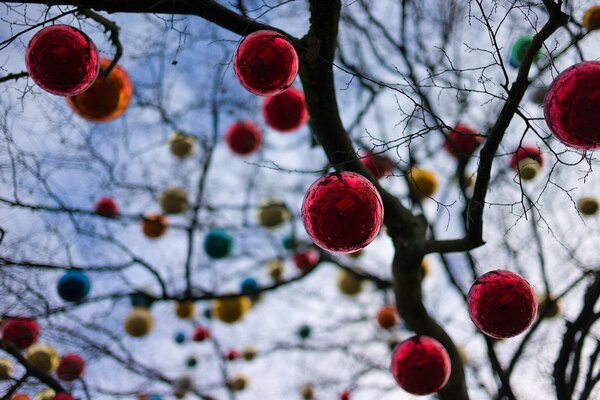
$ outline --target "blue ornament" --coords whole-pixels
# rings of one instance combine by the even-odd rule
[[[247,278],[242,281],[241,286],[240,288],[242,293],[247,294],[256,294],[258,291],[259,287],[257,281],[253,278]]]
[[[177,334],[176,332],[175,339],[176,343],[181,344],[185,342],[186,340],[186,336],[184,332],[178,332]]]
[[[72,270],[65,273],[58,282],[57,289],[59,295],[63,300],[71,302],[76,302],[85,298],[89,293],[91,286],[89,278],[82,271],[76,270]]]
[[[204,247],[205,251],[209,257],[217,259],[223,258],[229,255],[232,249],[233,245],[233,239],[231,235],[226,231],[221,229],[215,229],[208,233],[204,241]]]
[[[162,397],[159,395],[158,395],[152,394],[154,395],[150,395],[145,398],[145,400],[162,400]]]
[[[151,295],[142,291],[138,291],[129,295],[130,302],[132,307],[137,307],[150,308],[155,300]]]

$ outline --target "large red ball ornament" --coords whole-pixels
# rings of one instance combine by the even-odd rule
[[[305,104],[304,95],[301,91],[293,87],[289,87],[286,91],[274,96],[265,98],[262,107],[262,111],[266,124],[273,129],[280,132],[285,133],[297,130],[305,124],[308,119],[308,115]]]
[[[57,95],[71,96],[81,93],[90,87],[98,75],[100,62],[95,45],[87,35],[75,28],[64,25],[54,25],[44,28],[36,33],[28,44],[25,57],[27,71],[34,82],[44,90]]]
[[[591,150],[600,148],[600,94],[600,61],[589,61],[574,65],[564,71],[554,80],[549,89],[544,102],[544,115],[546,123],[554,135],[565,145],[574,148]]]
[[[73,353],[69,353],[61,357],[57,370],[57,374],[58,378],[64,381],[72,381],[81,378],[84,372],[85,362],[82,357],[78,355]]]
[[[410,393],[416,395],[427,395],[437,392],[445,386],[450,376],[451,364],[449,356],[446,350],[439,342],[432,338],[425,336],[415,336],[400,343],[395,349],[393,354],[390,368],[393,376],[401,388]]]
[[[230,126],[225,133],[225,140],[232,152],[241,155],[246,155],[257,151],[260,147],[262,139],[262,135],[259,127],[251,121],[238,121]]]
[[[20,349],[25,349],[37,341],[40,335],[39,325],[35,319],[27,318],[11,318],[4,322],[2,328],[2,338],[12,343]]]
[[[499,339],[511,338],[523,332],[531,325],[535,318],[537,307],[537,301],[533,290],[529,283],[519,275],[505,270],[495,270],[482,275],[473,284],[468,294],[468,310],[472,321],[483,333],[491,337]]]
[[[458,158],[470,157],[482,142],[483,138],[479,136],[479,132],[467,125],[459,123],[448,133],[443,148],[455,157]]]
[[[391,175],[394,163],[389,159],[383,156],[376,154],[366,153],[361,156],[360,160],[363,165],[376,179],[380,179],[382,177]]]
[[[102,197],[96,202],[95,209],[96,214],[109,218],[113,218],[117,216],[119,212],[118,206],[116,202],[113,198],[109,197]]]
[[[286,37],[274,31],[262,30],[250,34],[241,41],[235,53],[233,61],[234,72],[240,82],[247,90],[256,95],[269,96],[281,93],[292,84],[297,74],[299,65],[297,54],[293,46]]]
[[[375,186],[363,176],[352,172],[345,171],[330,173],[320,178],[310,186],[304,198],[301,211],[303,223],[307,233],[316,244],[325,250],[344,253],[354,252],[367,246],[377,235],[382,224],[384,211],[382,200]]]

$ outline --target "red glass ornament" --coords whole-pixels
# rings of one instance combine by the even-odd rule
[[[351,392],[348,390],[343,390],[339,395],[339,399],[342,400],[350,400],[351,396]]]
[[[257,151],[260,147],[262,139],[262,135],[259,127],[251,121],[238,121],[231,125],[227,130],[225,134],[225,140],[232,152],[242,155],[246,155]]]
[[[328,174],[320,178],[311,185],[306,194],[302,206],[302,219],[307,233],[316,244],[325,250],[344,253],[354,252],[367,246],[378,235],[383,219],[383,206],[381,198],[374,185],[364,177],[353,172],[343,171]]]
[[[393,166],[393,162],[389,159],[380,155],[365,152],[361,156],[360,160],[363,165],[376,179],[380,179],[381,177],[388,176],[392,173]]]
[[[67,393],[62,392],[57,394],[51,399],[54,400],[74,400],[74,399],[71,395]]]
[[[234,72],[240,82],[247,90],[256,95],[269,96],[281,93],[292,84],[297,74],[299,65],[297,54],[293,46],[286,37],[274,31],[262,30],[252,33],[243,39],[236,50],[233,61]]]
[[[376,316],[377,323],[383,328],[387,330],[391,329],[396,326],[400,319],[399,314],[395,306],[391,305],[385,305],[381,307]]]
[[[316,249],[312,248],[308,248],[304,250],[294,253],[293,260],[298,269],[302,271],[306,271],[311,269],[319,263],[320,259],[320,254]]]
[[[544,102],[544,114],[546,123],[557,139],[567,146],[575,148],[592,150],[600,148],[600,97],[600,61],[589,61],[574,65],[562,72],[551,84]]]
[[[2,324],[2,338],[13,343],[17,347],[20,349],[25,349],[37,341],[40,335],[39,325],[35,319],[27,318],[10,318]]]
[[[193,341],[200,342],[210,338],[210,332],[207,328],[202,326],[199,326],[195,328],[195,329],[192,337]]]
[[[99,72],[99,58],[95,45],[87,35],[75,28],[65,25],[54,25],[42,29],[34,35],[27,47],[25,59],[27,71],[34,82],[44,90],[57,95],[72,96],[83,92],[92,85]]]
[[[457,158],[462,158],[471,156],[473,153],[482,142],[483,138],[479,136],[479,132],[467,125],[458,123],[447,136],[444,145],[443,144],[444,149]]]
[[[102,216],[109,217],[116,217],[119,212],[118,206],[115,200],[110,197],[101,197],[96,203],[95,208],[95,212]]]
[[[518,168],[518,162],[525,159],[530,158],[534,160],[541,166],[544,164],[544,159],[543,155],[540,150],[537,146],[522,146],[515,152],[512,155],[510,163],[510,167],[515,170],[519,169]]]
[[[73,353],[69,353],[61,357],[56,373],[57,373],[58,378],[64,381],[72,381],[78,379],[83,375],[85,363],[83,359],[78,355]]]
[[[230,349],[224,354],[223,358],[229,361],[232,361],[240,358],[241,357],[241,353],[234,349]]]
[[[533,323],[537,308],[537,301],[533,290],[529,283],[519,275],[505,270],[495,270],[482,275],[474,282],[468,294],[468,310],[472,321],[482,332],[491,337],[502,339],[513,337],[523,332]]]
[[[94,122],[107,122],[116,119],[124,113],[130,102],[132,95],[132,84],[126,72],[116,64],[106,79],[102,76],[98,76],[91,87],[83,93],[67,98],[67,103],[75,113],[87,120]],[[103,71],[108,68],[112,61],[106,58],[100,58],[100,67]]]
[[[283,133],[294,131],[303,126],[308,121],[308,113],[305,104],[304,94],[299,90],[293,87],[289,87],[286,91],[274,96],[265,98],[263,102],[262,109],[263,116],[267,125],[273,129]]]
[[[446,350],[439,342],[432,338],[425,336],[415,336],[400,343],[395,349],[393,354],[390,368],[393,376],[400,387],[411,394],[420,395],[426,395],[434,393],[438,391],[444,387],[448,381],[450,375],[451,365],[449,356]]]

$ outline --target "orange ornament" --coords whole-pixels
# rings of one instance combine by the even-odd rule
[[[126,72],[116,64],[106,79],[102,75],[102,71],[96,79],[92,86],[84,92],[74,96],[66,98],[68,104],[75,113],[86,120],[93,122],[106,122],[114,120],[124,113],[130,102],[132,95],[132,84]],[[111,60],[106,58],[101,58],[100,63],[101,71],[106,69],[111,64]]]
[[[383,328],[388,330],[394,327],[398,321],[399,317],[398,313],[395,307],[391,305],[384,305],[378,312],[376,318],[379,325]]]
[[[143,217],[142,224],[141,224],[143,232],[147,237],[152,238],[157,238],[165,234],[168,227],[168,220],[166,216],[154,213],[150,213]]]
[[[11,396],[10,400],[30,400],[30,397],[24,394],[15,394]]]

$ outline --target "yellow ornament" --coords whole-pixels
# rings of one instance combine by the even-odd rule
[[[459,356],[461,359],[464,365],[466,365],[470,362],[469,361],[467,354],[465,350],[462,346],[458,345],[457,344],[456,349],[457,351]]]
[[[228,385],[232,391],[241,391],[245,389],[248,385],[248,380],[246,376],[242,374],[237,374],[229,379],[228,381]]]
[[[260,224],[261,225],[267,228],[275,228],[279,226],[290,219],[290,213],[284,202],[278,199],[268,199],[263,202],[258,209],[257,214],[257,218]]]
[[[362,291],[364,280],[359,276],[352,272],[343,269],[338,272],[337,284],[340,292],[348,296],[352,296],[356,295]]]
[[[364,250],[362,249],[359,250],[351,253],[346,254],[352,258],[356,259],[360,257],[364,254]]]
[[[312,400],[314,397],[314,390],[311,384],[304,384],[306,385],[302,386],[301,391],[300,390],[303,399],[306,400]]]
[[[416,167],[412,167],[408,173],[408,178],[411,190],[419,201],[425,198],[430,197],[436,192],[438,186],[438,182],[434,172],[430,170],[422,169]]]
[[[174,395],[177,399],[181,399],[185,397],[187,393],[187,391],[180,390],[176,389],[173,393]]]
[[[227,323],[234,323],[242,319],[243,317],[251,307],[251,302],[249,298],[244,296],[230,298],[218,299],[213,300],[212,310],[212,314],[221,321]]]
[[[178,187],[172,187],[164,190],[160,195],[159,201],[162,211],[166,214],[177,214],[185,211],[188,207],[187,193],[185,189]]]
[[[269,275],[273,280],[277,282],[281,280],[283,276],[284,270],[284,264],[282,260],[278,259],[275,259],[268,262],[267,263],[267,267]]]
[[[600,5],[596,5],[588,9],[584,14],[582,23],[585,28],[589,30],[595,30],[600,29]]]
[[[0,380],[5,380],[9,379],[13,371],[13,365],[11,361],[5,358],[0,358]]]
[[[423,259],[421,265],[421,273],[422,279],[426,278],[428,276],[430,268],[428,261],[425,259]]]
[[[128,313],[125,319],[124,323],[125,329],[128,334],[133,337],[141,337],[145,336],[150,332],[153,327],[153,318],[151,314],[147,308],[139,307],[135,307]]]
[[[44,344],[34,344],[28,348],[26,356],[27,361],[33,366],[42,371],[49,374],[55,371],[58,366],[59,360],[56,350],[52,347],[48,345]]]
[[[52,400],[54,397],[56,393],[53,389],[49,388],[46,388],[46,389],[42,391],[35,395],[34,400]]]
[[[251,361],[255,358],[257,354],[257,350],[252,346],[247,346],[243,349],[242,354],[243,358],[247,361]]]
[[[196,139],[189,135],[176,131],[170,136],[168,141],[169,149],[172,154],[178,158],[183,159],[193,154],[196,144]]]
[[[598,200],[595,198],[590,196],[586,196],[581,198],[577,202],[577,207],[582,214],[588,216],[594,215],[598,212],[599,206]]]
[[[557,299],[551,299],[553,298],[548,299],[545,295],[537,295],[538,310],[538,314],[542,317],[541,312],[545,310],[547,306],[548,308],[542,318],[549,318],[549,319],[557,317],[560,313],[561,309],[560,304]]]
[[[538,174],[541,168],[541,164],[536,160],[532,158],[528,157],[520,160],[519,159],[517,172],[518,171],[521,178],[526,181],[533,180]]]
[[[185,319],[189,319],[193,318],[196,311],[195,303],[194,302],[190,300],[185,300],[187,301],[178,301],[175,303],[176,307],[176,315],[180,318]]]

